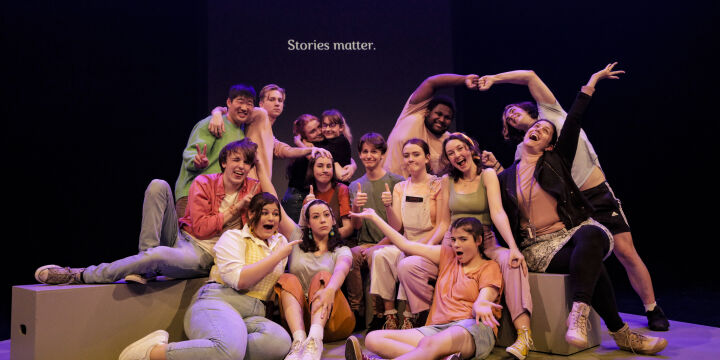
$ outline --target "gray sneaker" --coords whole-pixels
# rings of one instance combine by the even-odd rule
[[[38,282],[51,285],[60,285],[83,284],[82,277],[82,273],[86,268],[73,268],[65,267],[65,268],[55,265],[46,265],[37,269],[35,273],[35,278]]]

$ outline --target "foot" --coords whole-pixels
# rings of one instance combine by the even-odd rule
[[[668,331],[670,325],[668,320],[664,313],[660,307],[656,305],[654,310],[645,312],[648,322],[648,329],[655,331]]]
[[[622,328],[616,332],[610,332],[611,335],[620,349],[638,354],[649,355],[655,354],[663,350],[667,345],[667,340],[663,338],[644,335],[638,332],[629,329],[629,325],[625,324]]]
[[[46,265],[37,269],[35,273],[35,278],[38,282],[51,285],[61,285],[80,284],[84,283],[82,280],[82,272],[86,269],[82,268],[73,268],[65,267],[65,268],[55,265]]]
[[[400,328],[402,330],[414,329],[414,325],[412,321],[412,318],[408,317],[404,317],[402,325]]]
[[[308,337],[304,342],[304,346],[301,359],[304,360],[321,360],[322,355],[323,351],[323,340],[311,337]]]
[[[397,330],[399,327],[399,323],[396,314],[388,314],[386,315],[385,316],[385,322],[382,328],[385,330]]]
[[[374,315],[372,320],[368,326],[368,331],[372,331],[382,329],[383,326],[385,322],[385,317],[381,314],[376,314]]]
[[[528,328],[523,326],[522,328],[517,330],[518,335],[516,341],[510,346],[506,348],[506,352],[512,355],[516,358],[520,360],[524,360],[528,354],[529,350],[535,347],[534,346],[531,336],[531,332]]]
[[[156,346],[162,344],[167,344],[169,335],[165,330],[158,330],[153,332],[141,339],[133,343],[124,349],[120,355],[118,360],[148,360],[151,350]]]
[[[137,274],[130,274],[124,277],[124,279],[126,283],[134,283],[139,284],[146,285],[148,281],[156,280],[156,276],[148,277]]]
[[[355,336],[351,336],[346,340],[345,351],[345,359],[348,360],[383,360],[376,355],[363,353],[360,344],[358,340]]]
[[[285,358],[285,360],[300,360],[302,357],[302,352],[304,348],[304,341],[294,340],[291,346],[291,350],[290,351]]]
[[[588,319],[590,308],[588,304],[578,302],[574,302],[573,307],[568,317],[567,322],[568,329],[565,336],[566,341],[571,345],[580,348],[586,348],[588,343],[587,332],[589,326]]]

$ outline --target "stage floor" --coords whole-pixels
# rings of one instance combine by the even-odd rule
[[[531,352],[527,359],[567,359],[571,360],[600,359],[641,359],[645,358],[668,359],[691,359],[695,360],[712,359],[720,359],[720,328],[693,324],[675,321],[671,321],[671,330],[667,332],[651,332],[645,328],[647,319],[643,316],[621,313],[622,318],[633,328],[642,330],[647,333],[664,336],[668,341],[668,347],[657,356],[642,356],[619,350],[604,328],[601,345],[569,356],[555,356],[548,354],[536,352]],[[344,341],[326,344],[323,359],[344,359]],[[513,359],[502,348],[496,347],[487,359],[495,360],[502,359]],[[0,360],[10,360],[10,340],[0,342]],[[363,340],[362,334],[357,334],[359,339]]]

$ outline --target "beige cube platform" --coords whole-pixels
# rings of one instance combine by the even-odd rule
[[[58,286],[38,285],[14,286],[12,290],[11,360],[39,359],[67,360],[88,359],[98,360],[107,359],[117,359],[121,351],[129,344],[155,330],[164,329],[170,333],[170,341],[184,340],[183,321],[185,312],[194,294],[205,282],[207,278],[150,282],[146,285],[120,283],[97,285],[76,285]]]
[[[569,275],[561,274],[529,273],[529,280],[533,304],[533,312],[531,320],[531,331],[536,351],[562,355],[569,355],[599,345],[601,341],[601,328],[600,318],[595,311],[591,310],[589,318],[588,348],[579,348],[568,344],[565,340],[564,336],[567,330],[566,320],[572,307],[572,297],[569,279]],[[511,345],[515,341],[516,333],[511,321],[509,313],[505,308],[498,337],[497,345],[504,347]]]

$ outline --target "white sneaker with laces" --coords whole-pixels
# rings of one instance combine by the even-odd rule
[[[157,330],[130,345],[123,350],[119,357],[119,360],[149,360],[149,356],[152,349],[159,344],[168,344],[169,334],[164,330]]]

